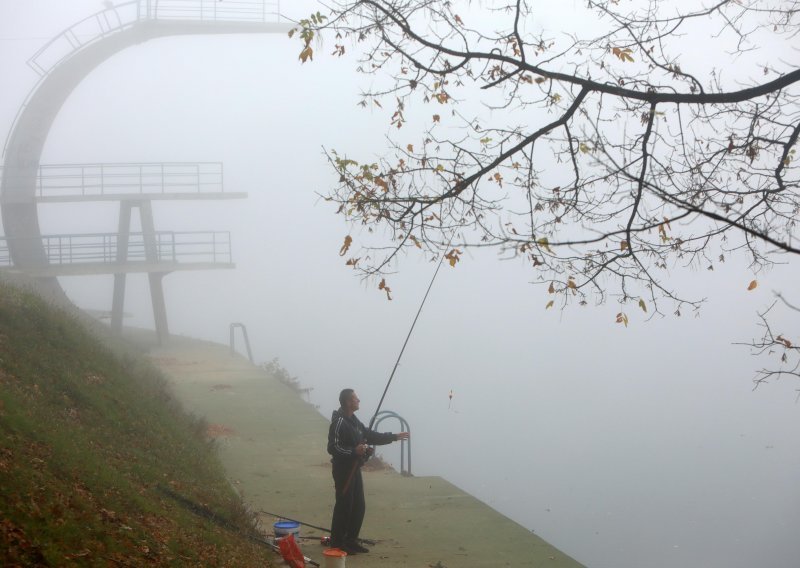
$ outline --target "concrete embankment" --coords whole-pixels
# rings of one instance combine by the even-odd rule
[[[174,336],[168,346],[151,349],[150,356],[170,379],[176,395],[188,411],[206,419],[219,439],[221,457],[231,480],[253,510],[275,513],[321,527],[329,526],[333,500],[333,486],[326,447],[328,420],[299,396],[297,392],[238,355],[233,357],[226,346]],[[348,567],[386,566],[432,568],[525,567],[573,568],[582,566],[528,530],[439,477],[406,477],[393,470],[364,471],[367,511],[362,537],[377,541],[370,553],[347,558]],[[301,535],[300,545],[305,555],[324,565],[319,537],[325,533],[302,526]],[[264,513],[261,524],[269,531],[277,519]]]

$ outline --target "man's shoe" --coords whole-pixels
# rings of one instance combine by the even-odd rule
[[[359,553],[368,553],[369,549],[357,543],[350,543],[344,547],[344,550],[350,554],[352,550],[352,554]]]
[[[358,554],[358,551],[348,545],[345,545],[338,548],[342,550],[348,554],[346,555],[352,556]]]

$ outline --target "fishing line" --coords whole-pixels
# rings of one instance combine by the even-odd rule
[[[456,233],[454,232],[447,244],[440,258],[439,262],[431,280],[404,342],[398,356],[376,410],[369,423],[369,429],[372,429],[373,426],[392,381],[406,347],[425,303],[444,260],[445,255]]]

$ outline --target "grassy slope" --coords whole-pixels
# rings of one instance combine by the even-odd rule
[[[168,393],[164,380],[151,365],[134,355],[116,353],[95,338],[73,315],[53,308],[32,295],[0,283],[0,565],[136,565],[266,566],[273,555],[262,547],[190,511],[159,489],[165,487],[232,521],[245,533],[251,526],[251,519],[226,481],[212,444],[204,438],[205,424],[185,415]]]

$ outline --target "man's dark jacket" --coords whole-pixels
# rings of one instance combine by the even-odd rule
[[[348,463],[352,464],[355,459],[362,458],[356,454],[356,447],[362,443],[373,445],[381,445],[388,444],[397,440],[396,433],[381,433],[373,431],[366,426],[354,415],[347,417],[338,410],[335,410],[332,415],[329,431],[327,451],[332,457],[331,461],[335,464]]]

